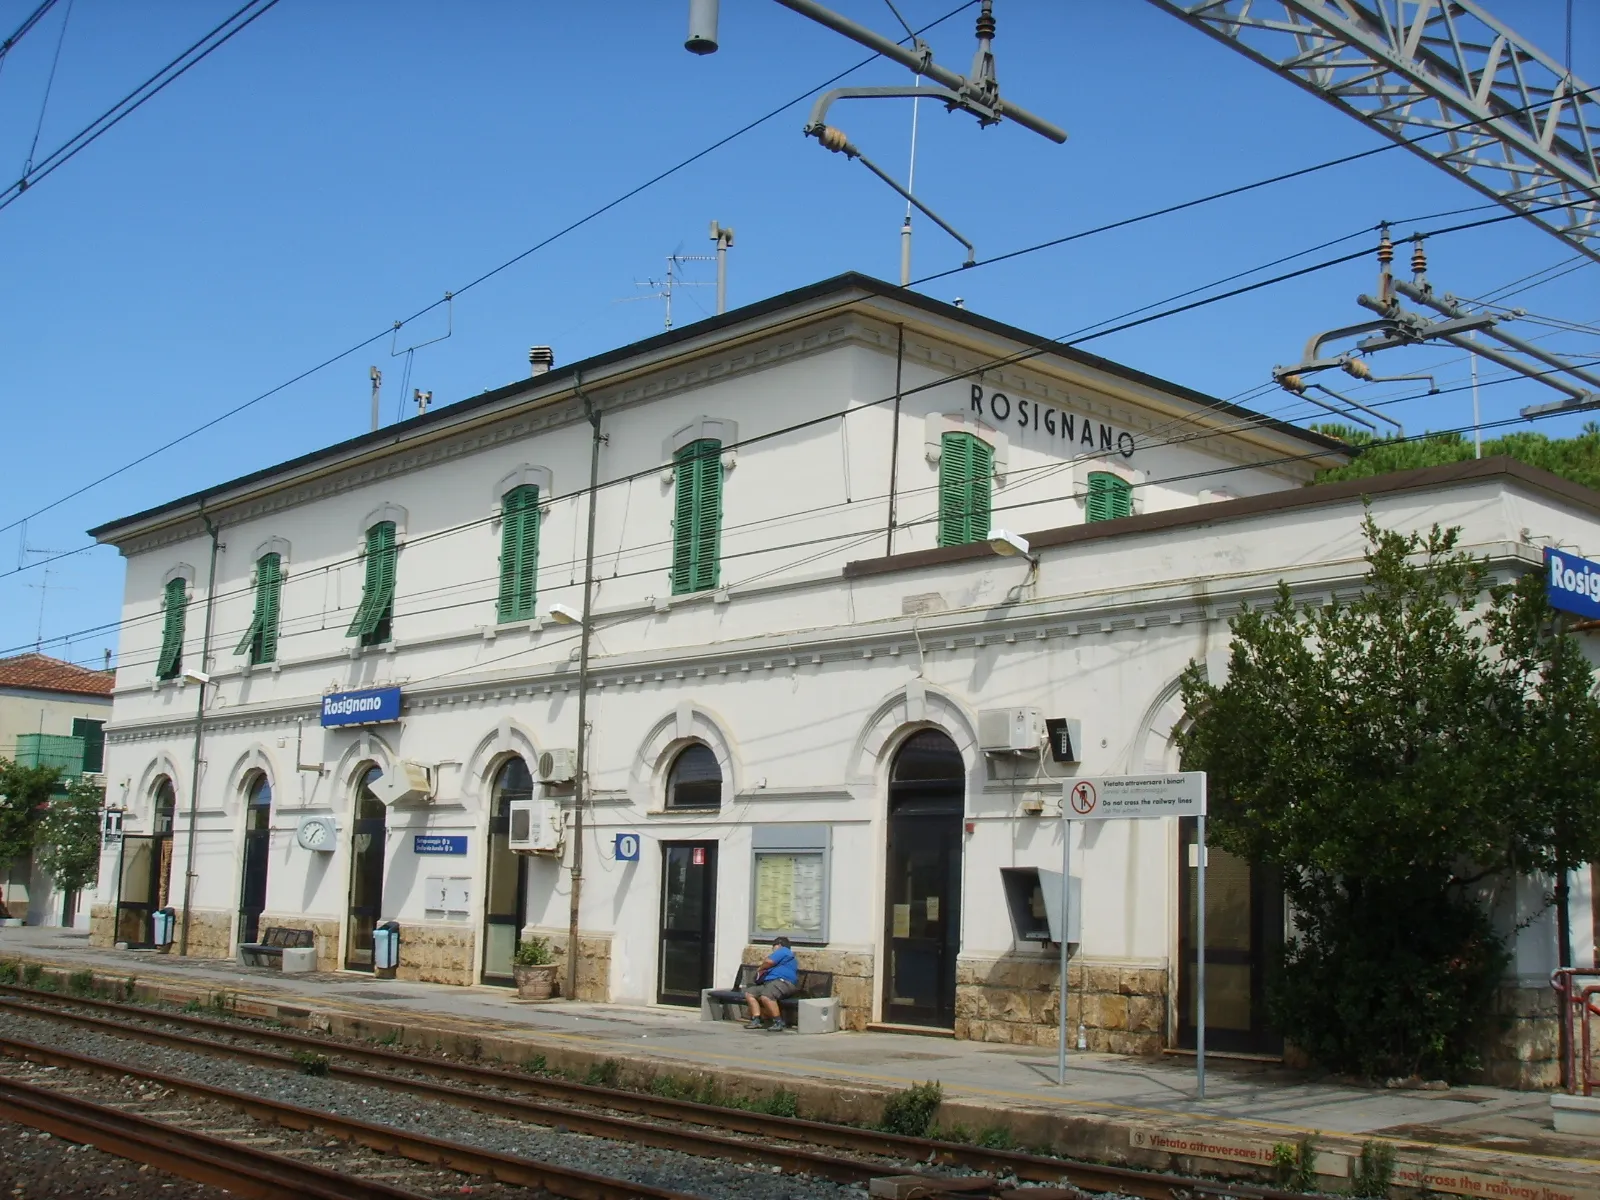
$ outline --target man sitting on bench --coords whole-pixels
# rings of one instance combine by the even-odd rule
[[[753,1030],[766,1028],[772,1031],[783,1031],[786,1027],[779,1008],[779,1002],[796,992],[798,973],[795,956],[786,937],[780,936],[774,939],[772,952],[760,965],[756,983],[745,990],[745,997],[750,1013],[750,1020],[744,1028]]]

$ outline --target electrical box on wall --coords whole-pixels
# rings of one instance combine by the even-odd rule
[[[1064,718],[1049,718],[1045,722],[1049,740],[1050,750],[1052,760],[1059,763],[1079,763],[1082,757],[1082,725],[1080,720]]]
[[[1040,710],[1034,706],[1015,708],[981,710],[979,714],[979,737],[981,749],[986,752],[1004,753],[1037,752],[1043,739],[1044,725]]]
[[[1022,942],[1059,943],[1062,937],[1061,890],[1061,872],[1047,869],[1031,867],[999,868],[1008,909],[1016,939]],[[1081,879],[1075,876],[1069,880],[1068,914],[1066,937],[1069,944],[1079,944],[1081,925]]]
[[[559,805],[546,798],[512,801],[509,806],[509,848],[515,852],[528,853],[555,854],[561,852],[563,839],[562,813]]]

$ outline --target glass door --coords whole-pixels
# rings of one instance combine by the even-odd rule
[[[373,971],[373,931],[381,916],[386,834],[386,808],[370,789],[371,783],[381,777],[382,771],[373,766],[364,776],[355,805],[355,818],[352,824],[352,853],[345,965],[347,970]]]
[[[1283,1047],[1283,1037],[1268,1025],[1265,1004],[1266,975],[1283,945],[1285,910],[1280,876],[1276,869],[1260,866],[1213,846],[1208,846],[1206,888],[1206,1009],[1208,1049],[1237,1053],[1280,1054]],[[1197,826],[1192,818],[1180,822],[1180,971],[1178,984],[1179,1046],[1193,1049],[1195,1044],[1198,884]]]
[[[259,934],[259,919],[266,906],[267,881],[269,857],[271,788],[265,776],[258,775],[250,791],[245,816],[245,830],[241,869],[241,892],[238,931],[238,940],[243,943],[257,942]]]
[[[712,974],[715,944],[716,842],[663,843],[663,883],[660,930],[659,1003],[698,1007],[702,989],[714,986]]]
[[[119,886],[115,940],[134,948],[151,948],[154,944],[153,913],[169,905],[169,884],[173,853],[173,827],[175,812],[175,791],[169,779],[162,777],[156,786],[153,802],[151,835],[124,835],[119,866]]]
[[[532,799],[533,781],[525,762],[519,757],[508,761],[498,774],[496,782],[496,806],[490,822],[486,869],[484,948],[482,979],[485,984],[514,987],[513,959],[521,929],[525,922],[525,903],[528,856],[511,851],[509,839],[511,801]]]

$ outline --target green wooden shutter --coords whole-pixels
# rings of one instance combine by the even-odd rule
[[[397,551],[395,540],[395,526],[393,522],[382,522],[369,529],[367,537],[365,579],[362,599],[346,635],[361,638],[363,644],[376,644],[387,634],[392,611],[395,582],[395,562]]]
[[[158,679],[169,680],[175,678],[181,670],[182,646],[185,628],[185,618],[188,599],[185,581],[180,577],[169,581],[165,588],[163,638],[158,664]]]
[[[720,528],[722,512],[722,481],[721,443],[713,439],[701,439],[681,449],[676,456],[672,584],[674,595],[716,588],[720,575]]]
[[[251,665],[275,662],[278,634],[281,580],[281,556],[271,552],[257,561],[255,577],[254,619],[233,653],[248,654]]]
[[[969,433],[953,432],[942,435],[941,442],[939,491],[939,546],[962,545],[985,538],[989,532],[992,504],[993,447]]]
[[[499,622],[529,620],[535,615],[538,544],[539,496],[537,485],[525,485],[507,492],[502,501],[502,537],[500,587],[497,610]]]
[[[1111,520],[1129,516],[1132,510],[1131,484],[1119,477],[1105,472],[1092,472],[1088,478],[1088,493],[1086,503],[1086,521],[1093,522]]]

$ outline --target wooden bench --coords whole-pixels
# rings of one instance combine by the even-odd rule
[[[283,953],[285,949],[302,949],[315,947],[314,931],[307,929],[269,927],[259,942],[239,944],[239,957],[242,965],[282,968]]]
[[[798,970],[796,990],[779,1002],[780,1017],[792,1028],[798,1026],[798,1001],[802,999],[823,999],[833,996],[833,973],[810,970]],[[745,989],[755,984],[759,966],[754,964],[740,965],[733,987],[729,989],[715,989],[705,993],[714,1013],[719,1009],[723,1019],[727,1019],[728,1006],[737,1006],[739,1016],[748,1016],[748,1010],[745,1004]]]

